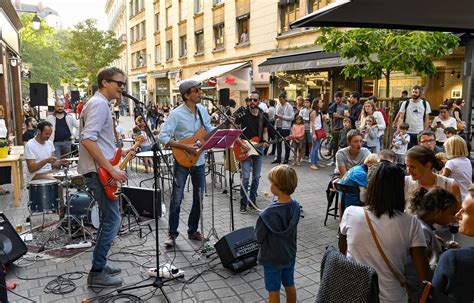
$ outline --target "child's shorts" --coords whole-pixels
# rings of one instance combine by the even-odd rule
[[[294,270],[295,268],[293,264],[292,266],[283,269],[279,269],[274,266],[264,266],[264,276],[265,286],[266,290],[270,292],[275,291],[279,291],[283,283],[283,287],[289,287],[294,285]]]

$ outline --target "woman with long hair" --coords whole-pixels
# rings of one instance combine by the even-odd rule
[[[377,127],[378,130],[377,137],[380,138],[383,136],[386,125],[384,118],[382,114],[377,108],[374,102],[369,100],[364,103],[363,108],[361,112],[360,119],[360,123],[356,123],[361,131],[365,130],[366,121],[365,121],[368,116],[374,116]]]
[[[431,278],[425,250],[426,244],[420,222],[413,216],[405,212],[404,181],[404,171],[395,164],[382,160],[369,181],[367,193],[366,207],[349,206],[345,211],[340,226],[340,251],[360,263],[370,266],[377,271],[380,291],[379,296],[381,302],[407,302],[409,297],[407,291],[402,285],[401,279],[405,281],[405,266],[411,257],[420,282]],[[386,256],[393,271],[389,268],[382,254]],[[380,249],[378,247],[375,239],[377,239]]]
[[[466,157],[469,155],[466,142],[460,136],[456,135],[446,140],[444,144],[445,154],[448,161],[446,163],[444,168],[441,173],[443,176],[453,178],[458,185],[459,185],[461,197],[461,202],[465,198],[468,193],[468,189],[472,182],[472,170],[471,161]]]
[[[323,138],[318,137],[318,131],[323,130],[323,116],[322,112],[323,102],[321,98],[317,98],[313,100],[311,107],[312,110],[310,114],[310,131],[312,135],[312,146],[310,154],[311,165],[310,168],[314,170],[320,169],[317,167],[325,167],[322,165],[318,164],[319,160],[318,154],[320,145]]]
[[[455,196],[459,203],[461,202],[461,198],[460,189],[453,179],[440,175],[434,173],[433,170],[440,171],[443,167],[442,161],[436,157],[434,151],[424,146],[417,145],[408,150],[406,156],[406,166],[409,175],[405,177],[405,184],[406,202],[407,210],[415,192],[421,188],[430,189],[436,187],[440,187],[450,192]]]

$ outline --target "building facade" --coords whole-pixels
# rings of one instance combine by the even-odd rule
[[[20,19],[11,2],[7,0],[0,0],[0,105],[4,107],[5,120],[9,133],[17,138],[16,143],[21,145],[23,119],[20,70],[21,72],[20,56],[19,31],[22,26]]]

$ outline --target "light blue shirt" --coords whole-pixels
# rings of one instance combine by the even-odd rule
[[[193,136],[198,129],[201,128],[201,121],[197,112],[196,116],[184,103],[172,111],[160,130],[159,141],[165,146],[172,138],[177,141]],[[197,108],[201,114],[204,124],[204,128],[209,132],[213,130],[210,117],[206,109],[201,104],[197,104]],[[195,166],[199,166],[205,164],[205,153],[202,153],[199,158]]]

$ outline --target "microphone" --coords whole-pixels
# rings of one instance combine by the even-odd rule
[[[201,96],[201,99],[212,101],[215,101],[213,98],[205,96]]]
[[[121,95],[122,93],[122,97],[123,96],[132,100],[137,103],[142,104],[143,104],[140,100],[129,94],[128,93],[127,91],[122,91]]]

